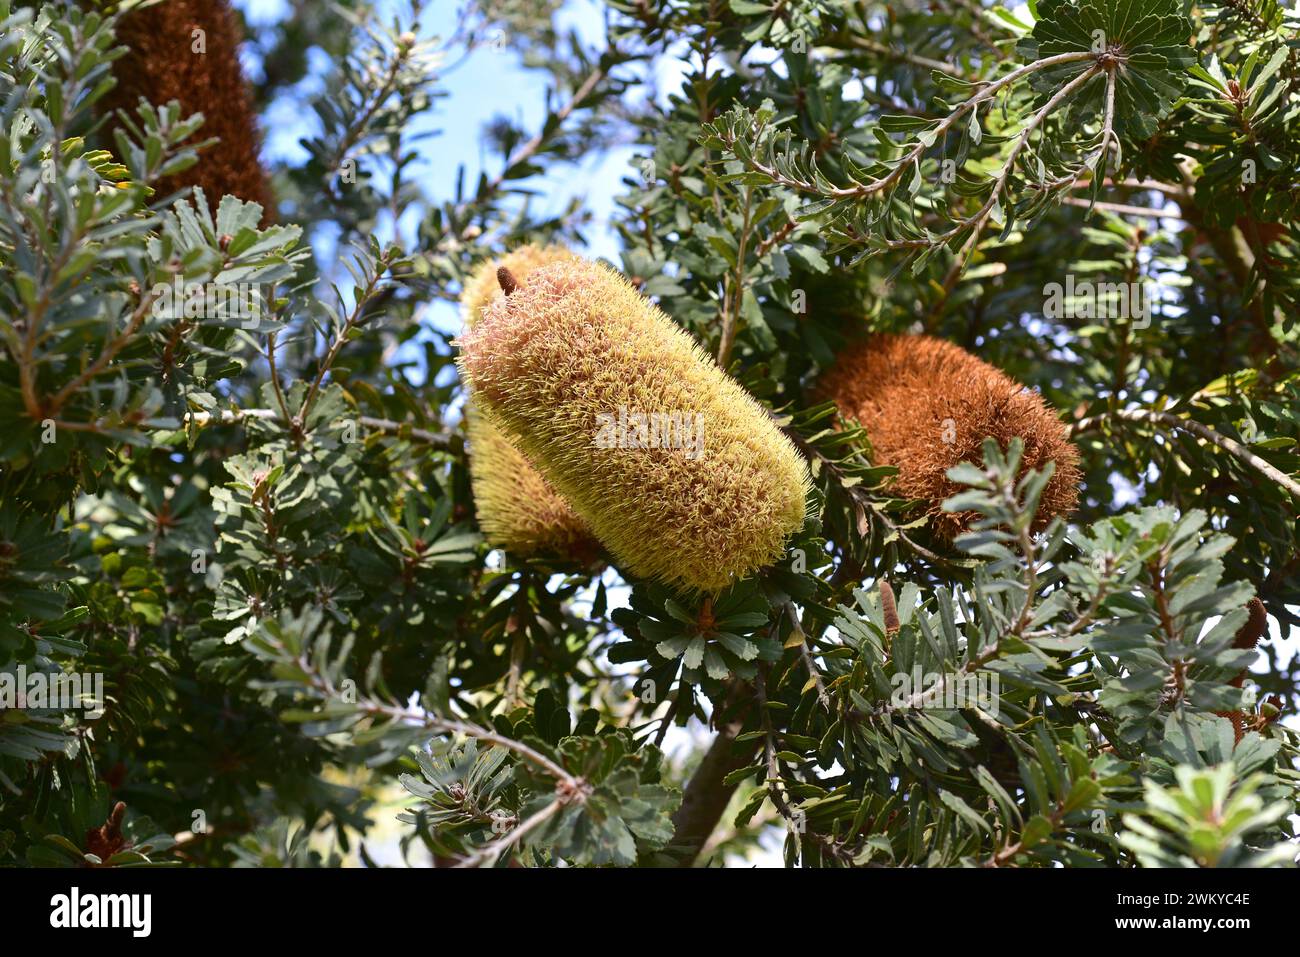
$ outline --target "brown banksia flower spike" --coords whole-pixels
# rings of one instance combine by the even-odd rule
[[[1267,615],[1265,607],[1259,597],[1253,597],[1246,605],[1248,616],[1247,620],[1235,635],[1233,645],[1237,649],[1254,649],[1267,633]],[[1239,743],[1244,736],[1246,729],[1246,715],[1240,710],[1214,712],[1219,716],[1228,718],[1233,725],[1235,742]],[[1242,688],[1247,671],[1242,671],[1230,683],[1232,687]]]
[[[106,861],[121,851],[129,848],[130,844],[121,832],[126,810],[125,803],[119,801],[114,805],[106,822],[98,828],[92,828],[87,831],[85,841],[85,851],[95,855],[102,861]]]
[[[891,638],[899,631],[901,626],[893,590],[889,582],[882,578],[879,582],[880,594],[886,637]]]
[[[517,437],[520,449],[574,507],[628,573],[672,585],[685,592],[712,594],[780,557],[788,537],[803,525],[810,480],[806,465],[761,405],[713,362],[695,341],[611,268],[578,258],[545,265],[523,278],[509,296],[500,295],[460,340],[459,368],[490,420]]]
[[[520,557],[546,557],[571,559],[585,564],[597,559],[601,550],[586,523],[520,451],[514,439],[480,413],[473,394],[466,405],[466,426],[469,443],[469,468],[479,526],[490,544],[504,548]],[[463,319],[467,329],[475,326],[485,305],[514,291],[522,278],[543,264],[570,259],[574,254],[559,246],[540,247],[529,245],[516,250],[497,262],[484,264],[466,284],[462,297]]]
[[[243,75],[237,52],[242,36],[239,19],[227,0],[165,0],[157,4],[129,10],[118,21],[117,40],[129,51],[113,64],[117,87],[104,98],[107,109],[133,113],[141,98],[160,106],[174,99],[180,102],[182,117],[201,111],[205,121],[198,134],[201,139],[218,138],[219,142],[200,152],[199,162],[156,185],[162,196],[186,187],[200,187],[213,210],[225,194],[262,205],[264,223],[273,219],[274,210],[266,174],[259,160],[260,139],[252,95]]]
[[[952,343],[927,336],[877,334],[843,352],[820,380],[815,390],[821,398],[834,400],[842,417],[859,421],[871,440],[877,463],[898,467],[893,489],[899,495],[924,502],[936,533],[947,540],[966,530],[975,515],[943,513],[941,503],[960,489],[945,473],[962,461],[981,463],[983,439],[992,436],[1005,451],[1016,436],[1023,440],[1022,472],[1055,463],[1055,470],[1041,497],[1034,530],[1044,528],[1053,517],[1070,513],[1077,503],[1080,476],[1078,451],[1067,437],[1067,428],[1038,394]]]

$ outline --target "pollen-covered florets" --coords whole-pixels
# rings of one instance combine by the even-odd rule
[[[467,329],[473,326],[486,306],[504,295],[498,280],[498,270],[505,269],[520,281],[537,269],[550,264],[577,258],[573,252],[561,245],[553,244],[542,246],[529,244],[517,248],[499,259],[484,261],[465,284],[461,297],[463,323]]]
[[[947,538],[964,531],[974,516],[942,512],[941,502],[961,489],[946,477],[947,470],[964,461],[983,462],[982,443],[990,435],[1005,450],[1015,436],[1025,442],[1021,470],[1042,469],[1052,461],[1056,469],[1042,495],[1035,528],[1043,528],[1052,517],[1070,512],[1076,505],[1080,478],[1078,449],[1068,441],[1067,429],[1039,394],[950,342],[927,336],[878,334],[845,351],[819,381],[817,392],[834,401],[845,418],[858,420],[870,438],[877,462],[899,468],[894,487],[901,496],[926,502],[937,533]]]
[[[546,556],[588,561],[596,558],[599,549],[586,524],[533,466],[507,435],[487,421],[472,403],[467,408],[466,424],[470,450],[469,465],[479,525],[489,543],[504,548],[521,557]]]
[[[469,467],[478,523],[488,541],[521,557],[545,556],[589,561],[599,553],[599,548],[586,523],[538,471],[516,445],[514,440],[480,413],[473,394],[466,404],[466,426],[469,443]],[[471,328],[477,322],[484,306],[503,295],[497,279],[498,268],[506,268],[521,279],[542,265],[573,258],[573,254],[563,247],[525,245],[498,260],[484,262],[465,286],[461,299],[465,328]]]
[[[695,592],[713,593],[781,556],[786,539],[803,524],[810,481],[803,459],[754,398],[717,366],[695,341],[609,267],[577,259],[546,265],[521,280],[512,295],[494,300],[461,341],[460,369],[489,417],[518,437],[520,448],[571,503],[627,571]]]

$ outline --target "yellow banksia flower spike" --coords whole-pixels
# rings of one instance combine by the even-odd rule
[[[520,557],[541,556],[567,558],[585,563],[596,559],[600,549],[586,523],[519,450],[515,442],[478,410],[472,394],[466,405],[466,425],[469,442],[469,468],[479,526],[490,544],[506,549]],[[461,299],[465,328],[474,327],[485,305],[504,295],[497,278],[497,268],[507,268],[521,278],[542,265],[573,258],[573,253],[563,247],[526,245],[498,260],[484,263],[465,285]]]
[[[575,508],[629,574],[666,583],[685,592],[712,594],[780,557],[787,539],[802,526],[811,482],[805,462],[762,407],[744,388],[724,373],[695,341],[611,268],[578,258],[546,265],[524,277],[502,269],[498,283],[512,292],[493,301],[460,340],[462,373],[488,417],[517,437],[521,449]]]
[[[1042,495],[1034,529],[1041,529],[1055,516],[1068,514],[1076,506],[1080,478],[1078,449],[1068,440],[1068,430],[1039,394],[952,343],[928,336],[876,334],[846,350],[818,381],[818,398],[834,400],[843,418],[858,420],[872,443],[876,463],[898,467],[893,489],[901,496],[926,502],[935,532],[949,539],[966,530],[974,515],[943,513],[940,503],[961,489],[945,476],[948,469],[964,461],[982,463],[982,441],[991,435],[1005,451],[1014,436],[1024,440],[1021,472],[1055,463],[1055,471]]]

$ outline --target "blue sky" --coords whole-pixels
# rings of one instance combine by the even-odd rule
[[[446,95],[435,99],[432,110],[413,125],[412,133],[435,133],[423,142],[412,174],[435,203],[453,198],[458,167],[465,167],[465,182],[472,185],[481,171],[494,176],[502,166],[501,157],[485,153],[481,133],[492,119],[504,115],[530,134],[540,128],[546,114],[548,71],[526,69],[511,48],[490,43],[480,47],[438,80],[437,88]],[[532,201],[539,215],[562,210],[573,197],[581,197],[594,219],[587,231],[588,253],[618,261],[619,244],[609,222],[615,210],[614,197],[623,190],[620,180],[633,172],[630,163],[636,150],[629,145],[594,153],[576,164],[560,164],[526,184],[539,194]],[[295,103],[275,104],[264,119],[265,152],[270,159],[292,163],[306,156],[299,142],[312,118],[298,113]],[[599,0],[569,0],[556,16],[559,32],[575,31],[588,47],[598,49],[604,45],[604,25]],[[423,13],[421,39],[449,37],[455,30],[459,4],[442,0]],[[282,19],[288,12],[286,0],[234,0],[255,27]],[[434,303],[422,319],[442,332],[454,332],[460,327],[455,308],[445,303]],[[311,62],[313,73],[320,75],[328,66],[322,59]],[[383,0],[380,10],[404,9],[405,5]],[[309,79],[307,89],[319,87]]]

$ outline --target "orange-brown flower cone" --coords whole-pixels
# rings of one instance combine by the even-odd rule
[[[1068,441],[1067,430],[1041,396],[952,343],[927,336],[877,334],[845,351],[817,384],[819,396],[835,401],[843,418],[858,420],[871,440],[877,463],[898,467],[894,490],[901,496],[925,502],[936,533],[949,539],[965,530],[975,516],[942,512],[941,502],[961,489],[946,477],[947,470],[964,461],[981,463],[983,439],[992,436],[1004,450],[1016,436],[1025,442],[1021,470],[1040,469],[1055,461],[1056,469],[1042,496],[1035,528],[1040,530],[1054,516],[1067,514],[1076,506],[1080,476],[1077,449]]]
[[[259,161],[260,140],[252,98],[238,61],[238,46],[242,38],[239,20],[227,0],[165,0],[161,3],[124,13],[117,26],[117,41],[129,49],[113,66],[118,86],[105,97],[105,108],[133,113],[141,97],[159,106],[175,99],[181,104],[183,117],[200,111],[206,119],[197,136],[202,139],[217,137],[220,142],[201,151],[199,163],[157,184],[161,196],[186,187],[200,186],[213,209],[225,194],[262,205],[264,222],[272,220],[274,209],[266,175]],[[195,52],[201,36],[203,52]]]
[[[1253,597],[1247,605],[1248,619],[1235,635],[1234,647],[1245,650],[1255,648],[1267,632],[1267,615],[1265,607],[1259,597]],[[1235,710],[1215,712],[1218,716],[1228,718],[1233,725],[1235,742],[1239,743],[1244,736],[1246,729],[1246,718],[1244,712]],[[1242,671],[1230,683],[1232,687],[1242,688],[1246,672]]]

